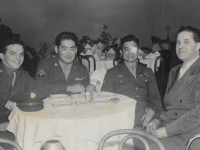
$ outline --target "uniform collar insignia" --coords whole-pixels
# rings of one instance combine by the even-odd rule
[[[144,72],[145,73],[143,73],[138,76],[147,76],[145,77],[150,76],[148,74]]]
[[[123,77],[123,75],[118,75],[118,77]]]

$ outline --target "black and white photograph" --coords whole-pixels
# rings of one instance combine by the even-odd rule
[[[200,0],[0,0],[0,150],[200,150],[200,23]]]

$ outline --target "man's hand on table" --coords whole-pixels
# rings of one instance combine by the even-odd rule
[[[156,113],[151,109],[147,108],[145,109],[146,113],[146,115],[145,113],[141,120],[142,122],[143,120],[143,128],[147,125],[154,115]]]
[[[159,124],[159,121],[155,119],[154,119],[148,123],[146,127],[146,131],[151,134],[152,134],[153,131],[156,130]]]
[[[16,108],[16,102],[14,102],[8,101],[5,106],[8,110],[12,110],[15,106]]]
[[[67,92],[77,93],[81,92],[80,93],[85,91],[85,87],[83,85],[79,84],[74,84],[76,85],[67,86]]]

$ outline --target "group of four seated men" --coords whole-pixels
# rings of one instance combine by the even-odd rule
[[[125,36],[121,41],[121,45],[123,58],[124,62],[108,70],[104,79],[103,85],[101,90],[125,95],[137,100],[134,127],[145,127],[147,132],[153,135],[161,140],[167,150],[181,150],[185,148],[188,140],[200,132],[200,61],[199,57],[200,39],[200,30],[189,26],[180,28],[177,34],[176,49],[177,56],[184,63],[175,67],[170,71],[166,93],[162,104],[157,84],[152,70],[137,62],[139,44],[139,40],[135,36],[131,35]],[[74,33],[68,32],[62,32],[55,37],[55,50],[56,54],[48,56],[40,61],[37,68],[35,79],[31,78],[28,73],[22,70],[21,65],[24,59],[24,50],[23,45],[20,41],[12,39],[4,42],[4,46],[0,53],[0,57],[2,61],[0,64],[0,124],[8,121],[9,110],[13,104],[10,100],[17,95],[23,93],[28,93],[25,98],[30,99],[29,95],[34,91],[36,98],[40,99],[51,94],[65,93],[69,95],[73,93],[79,93],[85,91],[86,88],[94,89],[90,83],[89,74],[86,67],[76,60],[77,46],[78,39]],[[158,146],[154,143],[150,143],[150,150],[157,150]],[[195,141],[191,148],[198,149],[200,144]],[[5,136],[9,132],[0,132],[0,137]],[[141,149],[140,144],[138,144]]]

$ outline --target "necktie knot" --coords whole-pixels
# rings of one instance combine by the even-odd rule
[[[16,72],[13,72],[13,76],[12,85],[13,88],[16,78]]]

